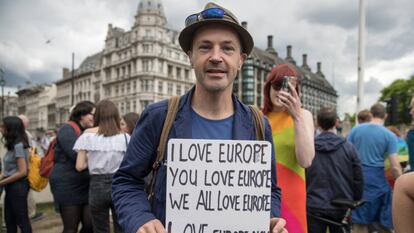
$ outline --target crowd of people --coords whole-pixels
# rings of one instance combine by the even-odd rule
[[[320,219],[324,218],[340,223],[349,209],[333,204],[332,200],[366,201],[363,205],[356,208],[352,214],[355,232],[372,232],[374,227],[379,226],[386,231],[408,232],[414,228],[411,218],[413,214],[414,177],[411,173],[403,175],[400,158],[402,153],[412,153],[407,158],[407,171],[414,167],[414,129],[409,131],[405,138],[397,128],[385,128],[386,111],[382,104],[374,104],[371,109],[359,112],[357,117],[359,122],[345,138],[338,134],[339,118],[335,109],[323,106],[315,117],[301,105],[300,86],[301,78],[295,67],[289,64],[281,64],[272,69],[263,87],[264,104],[263,109],[264,139],[273,145],[271,175],[271,206],[269,224],[271,233],[294,232],[325,233],[329,227],[329,233],[342,232],[342,227]],[[161,135],[169,106],[166,100],[148,106],[141,115],[129,113],[121,117],[115,104],[108,100],[102,100],[96,104],[89,101],[78,102],[72,109],[67,123],[48,136],[44,129],[38,127],[33,138],[27,130],[29,122],[25,116],[10,116],[3,119],[1,130],[5,150],[0,185],[5,191],[4,209],[7,232],[32,232],[30,220],[33,214],[30,210],[30,188],[26,178],[28,171],[28,147],[36,147],[39,154],[43,155],[48,149],[52,137],[56,138],[54,167],[49,179],[56,209],[60,213],[64,233],[87,232],[109,232],[111,215],[115,233],[153,233],[165,232],[167,166],[163,161],[156,161]],[[176,138],[230,140],[257,140],[253,114],[249,107],[238,100],[232,93],[233,82],[254,45],[252,37],[229,10],[209,2],[201,12],[188,16],[179,37],[179,44],[189,58],[196,75],[196,85],[179,99],[178,109],[167,139]],[[146,192],[147,176],[154,171],[153,196],[150,201]],[[385,168],[396,180],[394,192],[387,179]]]

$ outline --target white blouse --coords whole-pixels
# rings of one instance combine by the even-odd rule
[[[90,132],[85,132],[78,138],[75,144],[73,149],[76,151],[85,150],[87,156],[88,168],[91,175],[95,174],[111,174],[115,173],[118,169],[126,151],[130,138],[128,134],[121,133],[113,136],[106,137]]]

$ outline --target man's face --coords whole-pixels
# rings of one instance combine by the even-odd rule
[[[210,26],[206,26],[198,30],[194,35],[192,50],[188,53],[193,69],[194,67],[197,83],[200,88],[208,92],[218,92],[228,90],[231,92],[232,88],[232,84],[247,55],[241,52],[241,47],[238,35],[234,30],[229,27],[217,24]]]

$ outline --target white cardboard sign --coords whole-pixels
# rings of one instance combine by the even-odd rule
[[[264,233],[269,231],[271,200],[271,144],[266,141],[203,140],[185,139],[171,139],[168,144],[166,208],[166,228],[169,233]]]

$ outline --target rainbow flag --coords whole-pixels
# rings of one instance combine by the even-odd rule
[[[297,162],[295,152],[294,127],[293,120],[287,112],[269,112],[267,116],[271,125],[276,154],[277,182],[282,191],[281,215],[286,221],[286,228],[289,233],[307,233],[306,210],[306,190],[305,169],[300,166]]]

